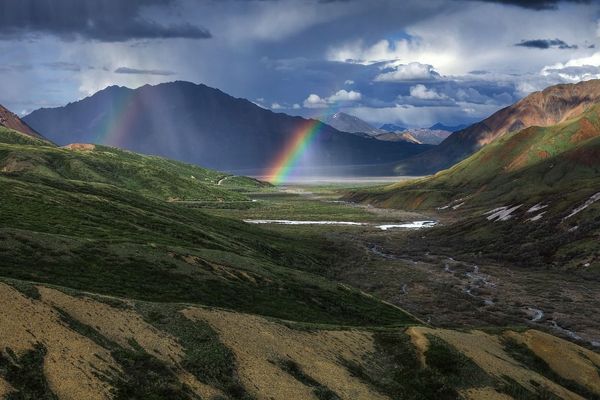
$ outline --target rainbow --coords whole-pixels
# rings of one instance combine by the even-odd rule
[[[267,180],[271,183],[277,185],[284,183],[288,179],[299,159],[309,147],[318,135],[323,124],[320,120],[306,120],[301,127],[295,131],[291,138],[268,169],[265,175]]]
[[[115,103],[104,120],[98,132],[93,141],[94,143],[117,147],[126,147],[125,138],[130,131],[134,121],[141,112],[139,100],[136,100],[133,95],[133,91],[129,91],[128,93],[116,99]]]

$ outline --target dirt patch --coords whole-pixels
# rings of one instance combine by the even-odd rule
[[[547,151],[543,150],[539,150],[541,151],[538,151],[538,158],[543,160],[549,158],[550,156],[550,155]]]
[[[44,360],[44,372],[51,389],[59,398],[70,399],[111,399],[109,385],[98,377],[98,372],[110,376],[117,366],[110,353],[89,339],[78,334],[63,324],[58,313],[51,306],[26,297],[8,285],[0,283],[0,302],[4,305],[0,310],[0,347],[12,349],[18,356],[32,349],[37,342],[46,346],[47,354]]]
[[[96,146],[94,144],[74,143],[64,146],[65,149],[77,151],[91,151],[95,150]]]
[[[36,168],[33,162],[29,160],[25,160],[15,155],[9,155],[3,162],[1,172],[6,173],[14,173],[26,171],[30,171]]]
[[[298,331],[260,317],[230,312],[197,308],[189,308],[183,311],[184,315],[193,320],[203,320],[210,324],[218,333],[223,343],[233,351],[237,361],[240,377],[247,389],[259,399],[316,399],[312,387],[306,385],[282,370],[279,364],[282,360],[295,362],[304,373],[336,393],[343,399],[384,399],[385,397],[373,391],[370,387],[351,375],[340,362],[340,357],[359,363],[374,350],[373,340],[370,333],[358,331],[326,331],[310,332]]]
[[[596,393],[600,393],[600,377],[599,373],[600,365],[600,355],[591,351],[543,332],[533,330],[529,330],[524,333],[507,332],[506,336],[526,345],[539,357],[543,359],[550,367],[550,368],[563,377],[576,382]]]

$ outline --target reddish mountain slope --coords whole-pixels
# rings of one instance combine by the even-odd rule
[[[24,122],[15,114],[10,111],[4,107],[0,105],[0,126],[15,130],[22,133],[35,138],[40,139],[46,140],[43,136],[36,131]]]
[[[398,165],[396,172],[424,174],[433,173],[446,168],[464,159],[485,145],[509,132],[515,132],[531,126],[539,126],[544,127],[557,124],[581,114],[591,106],[600,102],[600,80],[592,80],[575,84],[563,84],[550,87],[540,92],[535,92],[516,103],[497,112],[486,119],[453,134],[438,146],[426,152],[410,158]]]

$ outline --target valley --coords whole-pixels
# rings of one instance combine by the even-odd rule
[[[434,326],[450,328],[474,328],[510,326],[533,327],[597,350],[600,346],[600,319],[593,310],[600,306],[600,300],[596,295],[597,278],[591,281],[589,275],[567,274],[559,271],[487,261],[480,265],[477,260],[453,253],[428,238],[430,225],[423,226],[416,221],[439,221],[441,226],[453,224],[460,217],[439,212],[421,213],[359,205],[339,200],[341,193],[350,189],[340,186],[306,184],[248,194],[256,200],[251,208],[234,211],[236,218],[252,222],[261,221],[261,225],[275,231],[295,235],[323,236],[331,242],[332,252],[342,249],[327,276],[355,287],[409,311],[418,318]],[[232,210],[208,210],[207,212],[219,215],[232,215]],[[396,228],[382,229],[385,225],[404,225]],[[340,223],[339,218],[344,218],[353,222]],[[323,222],[312,221],[321,217]]]
[[[440,234],[465,222],[465,210],[453,203],[449,210],[385,208],[348,200],[359,193],[374,193],[387,187],[385,178],[275,186],[262,181],[100,145],[76,144],[61,147],[20,132],[0,127],[0,187],[2,191],[0,241],[0,295],[4,305],[2,323],[4,353],[0,357],[0,388],[3,394],[44,398],[286,399],[507,398],[598,398],[600,391],[595,379],[600,362],[597,351],[599,329],[593,275],[521,266],[472,254],[467,246],[453,247],[438,239]],[[570,372],[575,364],[583,372],[575,376]],[[578,213],[585,214],[593,204],[585,204]],[[567,369],[555,360],[569,358]]]
[[[600,400],[600,1],[592,0],[195,0],[0,0],[0,400]]]

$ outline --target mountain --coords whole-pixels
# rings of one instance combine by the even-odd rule
[[[451,126],[445,125],[441,123],[437,123],[432,126],[428,128],[431,130],[440,130],[444,131],[453,132],[461,130],[467,127],[469,125],[463,124],[458,125],[454,126]]]
[[[17,115],[13,113],[1,105],[0,106],[0,126],[16,131],[20,133],[39,140],[48,141],[43,136],[32,128],[26,123],[20,119]]]
[[[158,155],[221,170],[252,170],[259,173],[272,164],[297,132],[310,130],[316,121],[274,112],[262,108],[247,100],[235,98],[208,86],[179,81],[152,86],[148,85],[135,89],[111,86],[89,97],[62,107],[37,110],[24,118],[27,123],[61,145],[74,142],[113,145],[141,153]],[[300,165],[315,166],[382,164],[400,160],[427,150],[426,146],[403,143],[385,143],[374,139],[345,134],[327,125],[322,125],[309,150],[300,161]]]
[[[0,255],[0,297],[3,303],[0,367],[0,394],[9,399],[303,399],[456,399],[467,393],[472,398],[593,398],[600,393],[597,383],[598,353],[535,329],[504,327],[474,331],[430,326],[402,309],[333,279],[331,266],[352,256],[374,262],[353,240],[339,247],[340,238],[303,232],[262,229],[235,218],[236,213],[255,206],[245,195],[262,190],[260,182],[230,175],[159,158],[91,144],[75,144],[63,148],[13,143],[10,129],[0,129]],[[271,215],[267,197],[290,198],[267,187],[258,205]],[[332,214],[332,203],[315,200],[305,211],[313,214],[319,208]],[[208,195],[195,201],[175,201],[174,197],[195,198],[200,192]],[[227,208],[227,218],[212,214],[222,207]]]
[[[339,131],[362,135],[373,136],[383,133],[382,130],[376,128],[357,117],[342,112],[338,112],[329,116],[328,116],[321,121],[333,127]]]
[[[562,121],[548,126],[532,126],[513,132],[506,132],[469,157],[450,168],[428,177],[376,189],[357,191],[349,194],[346,199],[380,206],[407,209],[423,209],[442,214],[460,214],[460,222],[450,224],[438,230],[430,239],[447,248],[453,248],[469,254],[486,254],[489,258],[508,259],[515,264],[537,265],[562,269],[572,268],[594,277],[600,272],[598,268],[580,268],[600,264],[597,248],[597,238],[600,233],[600,102],[593,104],[588,92],[582,89],[588,86],[596,87],[598,82],[584,85],[570,85],[552,89],[533,95],[539,100],[544,96],[545,101],[537,104],[552,113],[544,121]],[[572,95],[576,89],[582,95],[580,104],[575,103]],[[550,93],[568,94],[565,101],[554,98]]]
[[[437,145],[449,136],[453,127],[447,127],[439,123],[429,128],[407,128],[393,124],[383,124],[380,129],[392,133],[403,133],[407,134],[407,141],[411,142],[434,145]],[[398,137],[387,134],[379,134],[377,137],[381,140],[393,141]]]
[[[324,119],[323,122],[331,126],[340,131],[345,132],[364,137],[372,137],[382,141],[400,143],[424,144],[409,133],[397,131],[393,133],[383,129],[378,129],[364,121],[354,116],[342,112],[338,112]]]
[[[436,399],[477,398],[596,398],[600,392],[597,381],[600,358],[593,350],[529,327],[496,325],[471,331],[458,320],[453,327],[435,327],[401,308],[335,279],[337,269],[346,270],[355,264],[371,275],[380,263],[353,235],[338,234],[329,227],[319,230],[263,228],[242,221],[244,216],[273,218],[292,214],[296,218],[374,218],[370,211],[336,202],[276,190],[256,180],[101,145],[77,143],[60,148],[0,126],[0,298],[4,304],[0,327],[3,333],[0,360],[0,396],[15,399],[312,399]],[[479,302],[461,291],[456,299],[468,309]],[[407,270],[421,282],[429,278],[412,265]],[[401,259],[385,266],[396,277]],[[428,240],[418,231],[418,240],[409,237],[416,246]],[[30,140],[25,143],[15,142],[15,133]]]
[[[379,129],[382,130],[389,132],[400,132],[405,130],[408,128],[394,124],[389,123],[381,126]]]
[[[426,144],[437,145],[439,144],[451,135],[451,132],[446,130],[441,130],[422,128],[414,128],[407,130],[411,135],[421,143]]]
[[[398,131],[396,132],[388,132],[376,135],[375,137],[379,140],[393,142],[406,142],[418,144],[421,144],[421,142],[413,136],[410,132],[406,131]]]
[[[402,161],[396,168],[396,172],[400,174],[430,174],[449,167],[467,157],[485,145],[510,132],[517,132],[525,128],[533,126],[549,126],[557,124],[582,113],[589,107],[600,101],[600,80],[591,80],[574,84],[563,84],[549,87],[542,91],[533,93],[513,105],[500,110],[484,120],[452,134],[438,146],[426,152]]]

